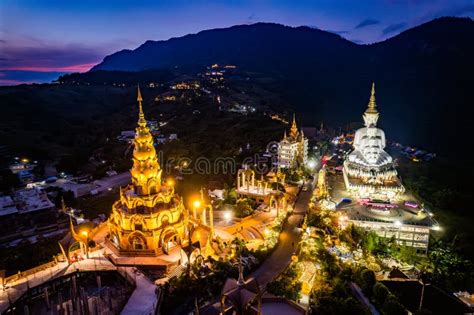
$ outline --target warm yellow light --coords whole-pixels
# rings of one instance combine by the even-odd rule
[[[88,236],[88,231],[82,231],[81,234],[86,237]]]
[[[167,181],[167,185],[171,187],[172,186],[174,186],[174,181],[172,179],[168,179]]]
[[[226,222],[229,222],[232,218],[232,213],[231,211],[228,211],[224,212],[224,218]]]
[[[193,205],[195,208],[199,208],[201,206],[201,202],[198,200],[197,200],[193,202]]]
[[[28,159],[24,158],[21,160],[23,163],[27,163],[30,161]]]

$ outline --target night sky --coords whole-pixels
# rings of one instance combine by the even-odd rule
[[[0,0],[0,85],[18,84],[22,82],[48,82],[64,72],[84,72],[102,60],[104,56],[122,49],[134,49],[146,40],[163,40],[209,29],[261,22],[274,22],[292,26],[305,25],[336,33],[356,43],[372,43],[391,37],[406,29],[441,16],[465,16],[474,17],[474,0],[412,0],[344,1],[328,0],[298,1],[294,0],[280,1],[137,1],[97,1],[82,0],[44,1],[24,0],[20,1]]]

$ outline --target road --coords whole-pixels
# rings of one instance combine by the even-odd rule
[[[309,190],[305,191],[301,191],[296,200],[293,213],[285,223],[279,237],[279,241],[274,251],[257,270],[253,272],[250,276],[256,278],[261,288],[263,288],[283,271],[289,264],[291,260],[291,257],[295,251],[295,249],[301,238],[301,231],[298,227],[299,224],[304,217],[306,213],[309,201],[311,197],[313,189],[313,184],[307,184]]]
[[[94,185],[95,184],[100,186],[96,188],[99,192],[103,192],[109,189],[109,188],[113,188],[121,186],[125,186],[131,182],[131,177],[130,172],[126,172],[120,173],[116,175],[110,176],[105,177],[94,181]]]

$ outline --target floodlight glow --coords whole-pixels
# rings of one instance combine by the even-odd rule
[[[231,211],[228,211],[224,212],[224,218],[226,222],[228,222],[232,219],[232,215]]]

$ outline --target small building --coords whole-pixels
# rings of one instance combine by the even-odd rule
[[[220,314],[255,315],[303,315],[307,313],[301,306],[287,299],[267,294],[260,290],[260,286],[255,278],[245,280],[243,276],[242,265],[243,264],[239,263],[239,276],[238,280],[230,278],[227,279],[221,292],[220,298],[218,303],[209,304],[196,311],[195,314],[208,315]]]
[[[46,192],[39,188],[34,188],[30,189],[25,189],[15,192],[14,198],[19,214],[26,213],[44,210],[53,209],[54,205],[49,199]]]
[[[255,172],[247,168],[238,170],[237,181],[237,187],[236,191],[239,197],[244,198],[249,198],[254,200],[259,204],[265,204],[272,208],[276,208],[277,210],[286,209],[287,201],[283,192],[273,188],[272,186],[275,182],[280,185],[284,186],[285,175],[279,172],[274,178],[273,182],[267,180],[262,176],[260,180],[255,178]]]
[[[303,131],[299,132],[296,123],[294,116],[292,126],[290,130],[290,135],[288,138],[285,131],[283,139],[279,142],[278,149],[278,166],[291,169],[306,165],[308,158],[308,139],[304,135]]]
[[[16,207],[15,203],[12,198],[11,196],[0,196],[0,216],[11,215],[9,214],[14,214],[18,213],[18,209]]]

